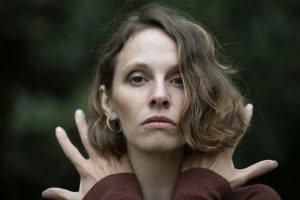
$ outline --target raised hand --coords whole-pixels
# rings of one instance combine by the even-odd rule
[[[119,159],[112,155],[110,156],[105,156],[95,150],[91,145],[89,141],[88,134],[88,129],[84,114],[82,110],[77,110],[75,113],[75,120],[80,136],[82,142],[87,153],[90,158],[84,158],[75,146],[71,142],[68,137],[65,131],[60,127],[56,127],[56,136],[59,143],[63,151],[68,158],[73,164],[80,176],[80,182],[79,191],[75,192],[60,188],[49,188],[45,190],[42,194],[43,198],[62,200],[70,199],[75,200],[83,199],[85,195],[92,187],[96,182],[105,177],[112,174],[128,172],[132,172],[132,170],[127,156],[125,155]]]
[[[240,141],[244,134],[237,139],[235,144],[232,148],[228,148],[214,155],[207,154],[203,153],[195,153],[192,155],[186,156],[183,164],[182,171],[184,171],[193,168],[204,168],[209,169],[220,175],[226,179],[230,184],[233,189],[244,184],[249,180],[256,177],[260,176],[274,169],[278,166],[277,162],[272,160],[264,160],[256,163],[246,168],[242,169],[236,169],[233,163],[232,158],[235,150]],[[247,118],[247,122],[249,125],[253,112],[253,106],[249,103],[245,108],[245,114]]]

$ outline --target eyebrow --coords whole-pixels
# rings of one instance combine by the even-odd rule
[[[125,72],[129,71],[133,69],[141,69],[145,70],[149,72],[151,71],[151,67],[146,63],[141,61],[134,61],[129,63],[128,62],[125,66],[124,64],[122,71]],[[171,65],[168,73],[172,73],[171,74],[176,72],[179,71],[179,66],[177,65],[173,65],[172,67]]]

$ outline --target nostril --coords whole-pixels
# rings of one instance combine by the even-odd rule
[[[164,106],[168,106],[169,104],[169,102],[167,101],[165,101],[161,104]]]
[[[160,108],[160,106],[165,107],[169,107],[170,104],[169,101],[166,100],[162,101],[153,99],[153,100],[150,101],[149,104],[151,107],[159,106]]]
[[[155,105],[156,103],[155,99],[154,101],[153,99],[150,103],[151,105]]]

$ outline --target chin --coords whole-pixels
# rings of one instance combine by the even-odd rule
[[[142,132],[138,134],[134,135],[134,137],[127,137],[127,145],[129,145],[138,150],[151,153],[151,152],[155,153],[162,152],[169,152],[180,149],[181,148],[186,144],[184,137],[179,133],[174,131],[167,131],[155,130],[157,131],[146,132]]]
[[[151,153],[164,153],[176,151],[184,146],[176,146],[178,147],[173,147],[167,148],[169,147],[163,147],[149,148],[145,149],[147,148],[142,149],[146,152]]]
[[[161,140],[149,141],[142,143],[138,144],[140,150],[151,153],[151,152],[155,153],[162,152],[169,152],[180,149],[180,148],[184,147],[185,143],[186,142],[180,141],[171,141],[169,140],[167,141],[163,139],[159,139]]]

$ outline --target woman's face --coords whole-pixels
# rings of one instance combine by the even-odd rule
[[[162,31],[155,28],[150,28],[137,33],[131,38],[126,43],[118,57],[113,82],[112,91],[112,95],[108,102],[111,107],[107,106],[105,107],[111,110],[105,110],[119,120],[124,134],[127,140],[128,148],[134,148],[150,152],[157,151],[168,151],[177,149],[181,147],[186,143],[180,131],[179,126],[180,114],[182,107],[184,96],[184,91],[182,79],[178,67],[178,59],[176,43],[166,34]]]

